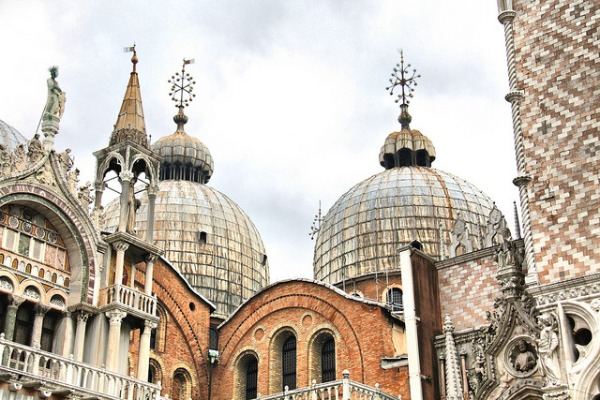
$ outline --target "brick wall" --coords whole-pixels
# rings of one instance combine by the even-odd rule
[[[524,91],[521,107],[525,151],[526,173],[532,177],[529,196],[535,257],[541,284],[600,271],[600,193],[598,189],[600,172],[600,55],[600,6],[597,1],[571,0],[514,0],[513,6],[517,14],[514,24],[518,88]]]
[[[381,358],[396,355],[392,339],[392,321],[387,311],[376,305],[368,304],[359,299],[349,298],[325,285],[306,280],[295,280],[276,283],[259,293],[219,327],[221,361],[215,370],[214,380],[220,385],[213,390],[213,399],[224,400],[235,398],[240,382],[237,378],[239,361],[247,353],[255,354],[258,359],[258,392],[263,395],[280,392],[280,350],[278,345],[282,335],[294,334],[297,338],[297,387],[307,387],[314,378],[319,382],[318,365],[315,361],[314,344],[320,333],[327,332],[334,337],[336,345],[336,379],[341,379],[343,369],[349,369],[351,379],[373,386],[378,382],[382,390],[396,396],[400,394],[405,399],[410,398],[406,367],[387,370],[381,368]]]
[[[437,264],[440,293],[441,312],[442,318],[449,314],[457,331],[482,325],[487,323],[486,316],[486,311],[493,311],[494,297],[499,295],[499,287],[495,278],[497,266],[493,258],[493,248],[469,254],[470,257],[459,257]]]

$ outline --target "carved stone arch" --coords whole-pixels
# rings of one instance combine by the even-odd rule
[[[540,380],[528,379],[526,380],[521,380],[508,389],[502,389],[503,393],[498,399],[505,400],[541,400],[544,398],[542,388],[543,384]]]
[[[579,329],[582,324],[587,324],[592,335],[591,341],[585,348],[585,356],[581,355],[571,366],[570,371],[573,375],[579,375],[579,378],[572,393],[573,393],[573,400],[588,400],[595,395],[600,394],[600,371],[597,367],[600,360],[600,335],[595,335],[599,330],[598,314],[590,304],[576,301],[567,301],[560,304],[566,319],[570,317],[575,319],[575,329]],[[561,343],[562,347],[575,346],[573,338],[565,335],[574,333],[568,325],[568,332],[562,332]],[[563,348],[562,353],[566,355],[568,351],[573,349]],[[581,351],[584,349],[580,348],[576,351]],[[568,324],[568,320],[562,322]]]
[[[0,273],[0,291],[7,293],[14,293],[18,285],[18,280],[16,276],[10,272],[6,270],[2,270]],[[12,289],[9,289],[8,283],[12,286]]]
[[[39,282],[29,279],[27,279],[19,284],[19,290],[15,292],[17,294],[27,298],[31,301],[36,302],[43,304],[48,304],[47,294],[43,286]],[[37,293],[37,296],[34,294]]]
[[[122,155],[116,152],[113,152],[108,155],[97,169],[97,176],[96,178],[97,182],[102,182],[107,172],[112,171],[116,171],[117,175],[126,168],[126,164],[124,159]]]
[[[140,173],[145,173],[147,176],[147,178],[151,184],[155,183],[157,175],[157,172],[152,168],[153,164],[150,159],[143,154],[136,154],[131,161],[131,170],[136,178]],[[145,168],[140,168],[139,163],[143,162]]]
[[[95,271],[95,239],[92,232],[88,233],[86,227],[89,223],[71,204],[63,200],[49,191],[27,185],[17,185],[0,189],[0,207],[9,204],[16,204],[25,206],[43,215],[53,226],[64,242],[71,271],[70,278],[71,288],[67,304],[75,304],[83,302],[92,302]]]

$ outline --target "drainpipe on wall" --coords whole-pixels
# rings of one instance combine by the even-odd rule
[[[417,325],[419,318],[416,314],[413,275],[411,257],[413,247],[407,246],[398,250],[402,280],[404,307],[404,312],[406,331],[406,343],[408,351],[409,384],[410,390],[411,400],[423,400],[423,393],[422,389],[418,335]]]

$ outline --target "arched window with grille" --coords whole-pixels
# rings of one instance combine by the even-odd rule
[[[403,294],[401,289],[397,288],[390,288],[387,292],[387,304],[392,307],[392,311],[404,311],[403,300]]]
[[[254,399],[257,397],[258,377],[258,361],[253,355],[251,360],[249,360],[246,366],[245,376],[246,380],[245,391],[245,399],[248,400]]]
[[[327,382],[332,381],[336,379],[335,347],[335,341],[331,336],[323,345],[321,352],[321,369],[322,382]]]
[[[297,347],[296,336],[291,336],[284,341],[282,352],[282,391],[287,386],[289,390],[296,389],[296,359],[297,353],[296,351]]]

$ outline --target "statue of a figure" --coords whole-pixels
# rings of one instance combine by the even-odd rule
[[[534,353],[528,349],[527,343],[523,340],[520,340],[517,346],[518,353],[515,358],[514,367],[516,371],[525,373],[531,371],[535,367],[536,363],[536,359]]]
[[[136,213],[139,208],[141,204],[140,200],[135,198],[135,180],[131,178],[130,183],[128,205],[128,214],[127,219],[126,232],[131,234],[135,234],[135,225]]]
[[[48,95],[47,100],[44,111],[44,120],[48,116],[55,117],[59,119],[61,118],[64,112],[64,107],[66,100],[65,93],[61,90],[59,85],[56,79],[58,75],[58,67],[54,66],[49,69],[50,73],[50,77],[47,81],[48,91]]]
[[[13,154],[14,158],[14,167],[15,171],[19,171],[23,170],[26,163],[26,159],[27,155],[25,149],[25,145],[23,144],[19,144],[14,150]]]
[[[73,158],[70,155],[71,150],[72,149],[68,148],[60,154],[59,157],[61,163],[65,172],[69,172],[73,166],[74,164]]]
[[[88,181],[83,185],[78,188],[78,198],[83,207],[87,209],[92,202],[93,201],[93,197],[92,193],[93,189],[90,182]]]
[[[0,144],[0,173],[5,176],[6,175],[10,174],[12,169],[12,155],[6,145],[2,144]]]
[[[560,373],[557,350],[559,342],[553,316],[547,312],[538,317],[538,321],[541,326],[540,336],[537,342],[538,344],[538,352],[542,371],[547,380],[547,386],[554,386],[558,384],[560,379]]]
[[[79,174],[80,172],[78,168],[75,168],[75,169],[71,171],[67,171],[67,179],[69,186],[72,191],[72,192],[76,192],[77,184],[79,180]]]
[[[36,133],[33,138],[29,141],[28,146],[28,154],[30,163],[34,164],[38,162],[43,156],[44,152],[43,144],[39,139],[40,135]]]

